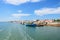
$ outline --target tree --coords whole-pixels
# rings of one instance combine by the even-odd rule
[[[54,22],[60,22],[60,19],[56,19],[58,20],[54,19]]]

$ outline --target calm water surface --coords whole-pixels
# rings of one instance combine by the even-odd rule
[[[27,27],[24,25],[18,24],[16,23],[12,23],[0,22],[0,40],[60,40],[60,27],[52,27],[48,26],[40,27]]]

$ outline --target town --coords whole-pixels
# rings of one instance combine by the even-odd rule
[[[56,19],[48,20],[50,19],[47,19],[43,20],[25,20],[13,21],[9,21],[12,23],[19,23],[23,25],[30,26],[39,26],[37,27],[44,26],[54,26],[59,27],[60,25],[60,19]]]

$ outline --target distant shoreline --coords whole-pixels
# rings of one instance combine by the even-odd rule
[[[41,26],[53,26],[60,27],[60,20],[30,20],[32,21],[26,20],[21,20],[17,21],[9,21],[12,23],[17,23],[22,24],[26,24],[26,23],[31,25],[34,24],[35,24],[40,27]]]

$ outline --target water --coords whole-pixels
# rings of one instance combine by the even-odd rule
[[[27,27],[24,25],[23,25],[16,23],[8,23],[0,22],[0,40],[60,40],[60,27],[53,27],[49,26],[39,27]]]

